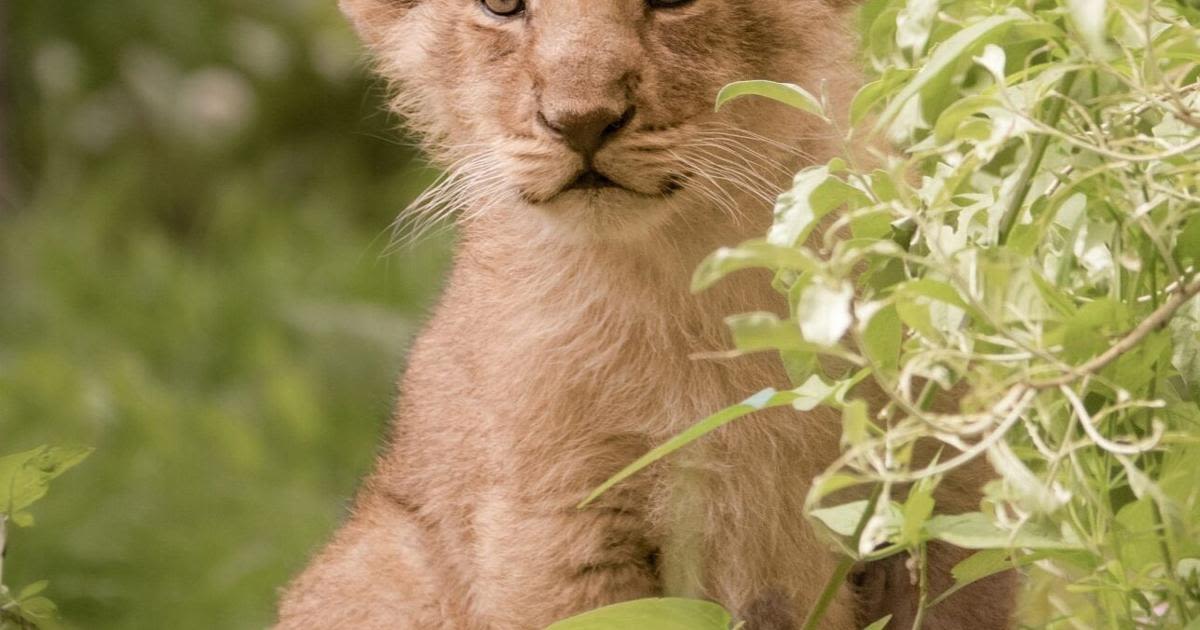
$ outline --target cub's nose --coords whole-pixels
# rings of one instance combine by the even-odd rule
[[[631,106],[623,112],[609,109],[596,109],[584,111],[570,110],[557,111],[544,109],[538,112],[538,119],[541,125],[560,138],[573,150],[590,159],[606,140],[629,124],[635,113],[635,108]]]

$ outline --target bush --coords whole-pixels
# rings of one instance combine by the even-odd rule
[[[798,389],[765,392],[712,418],[633,465],[599,491],[740,416],[815,395],[843,412],[842,455],[812,486],[807,516],[851,562],[911,553],[922,577],[925,544],[936,539],[979,551],[955,569],[956,588],[1006,568],[1021,567],[1029,574],[1022,620],[1032,627],[1180,627],[1200,623],[1200,407],[1200,269],[1200,11],[1176,0],[1045,1],[875,0],[862,13],[873,79],[854,99],[846,147],[889,141],[899,148],[869,161],[853,154],[802,171],[776,204],[776,221],[765,239],[717,252],[696,272],[697,291],[742,268],[768,268],[793,307],[789,319],[754,312],[729,320],[741,352],[778,351]],[[937,516],[932,492],[946,475],[982,457],[999,473],[977,513]],[[798,88],[763,83],[740,85],[736,91],[798,102],[812,111],[821,103]],[[592,627],[614,613],[659,614],[663,601],[622,605],[558,627]],[[871,411],[852,386],[870,379],[889,395],[887,406]],[[931,410],[932,399],[953,389],[960,403],[954,413]],[[863,487],[871,499],[838,503],[838,490]],[[913,457],[917,441],[941,446],[933,461]],[[844,374],[822,367],[822,356],[836,356],[854,367]],[[922,611],[945,596],[922,591]],[[829,595],[844,581],[841,573],[830,576]],[[730,620],[713,616],[708,628],[727,627]],[[820,603],[806,627],[819,627]]]

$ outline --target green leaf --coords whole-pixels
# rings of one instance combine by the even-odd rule
[[[579,508],[585,507],[616,485],[654,463],[733,421],[765,409],[790,405],[795,403],[812,390],[811,385],[813,379],[820,381],[815,375],[810,381],[800,388],[782,392],[769,388],[762,391],[739,404],[725,409],[703,420],[667,442],[655,448],[606,481],[581,502]]]
[[[1106,0],[1066,0],[1066,5],[1070,13],[1073,23],[1082,36],[1093,54],[1103,54],[1105,47],[1105,21],[1109,14]]]
[[[736,247],[719,249],[704,260],[695,272],[692,282],[692,292],[698,292],[708,289],[726,276],[736,271],[753,268],[761,268],[776,271],[783,270],[814,271],[820,268],[821,263],[811,254],[802,248],[778,245],[758,240],[744,243]]]
[[[33,450],[0,458],[0,514],[17,515],[44,496],[47,492],[51,481],[80,463],[93,451],[89,448],[79,447],[50,447],[44,446]],[[27,518],[14,520],[19,525],[30,522]]]
[[[872,314],[863,331],[863,352],[882,370],[893,370],[897,368],[903,340],[903,326],[898,314],[894,305],[888,305],[879,309]]]
[[[810,516],[817,520],[832,532],[843,537],[849,537],[853,536],[862,520],[865,511],[870,503],[865,500],[859,500],[827,508],[823,508],[811,511]],[[902,517],[900,509],[895,503],[891,503],[884,507],[882,512],[887,524],[885,528],[895,531],[899,530],[902,524]]]
[[[797,386],[805,382],[813,376],[819,364],[817,353],[805,350],[785,350],[780,350],[780,356],[791,383]]]
[[[1070,317],[1074,315],[1077,309],[1071,299],[1057,287],[1053,285],[1037,270],[1031,270],[1030,276],[1043,299],[1056,312],[1060,315],[1066,317]]]
[[[1015,532],[1002,529],[995,525],[987,515],[978,512],[955,515],[939,515],[928,520],[925,527],[925,534],[928,538],[941,540],[965,549],[1003,549],[1016,548],[1039,549],[1075,549],[1080,547],[1078,542],[1066,540],[1052,532],[1038,531],[1028,525]]]
[[[897,23],[896,40],[897,46],[911,57],[919,57],[924,51],[930,36],[940,4],[939,0],[907,0],[904,7],[897,16]]]
[[[967,118],[1000,106],[1001,102],[998,97],[990,94],[968,96],[950,105],[940,114],[934,127],[934,137],[937,142],[942,143],[949,142],[955,138],[957,133]]]
[[[796,175],[792,189],[779,196],[775,208],[775,221],[768,234],[767,241],[772,244],[789,248],[803,243],[816,227],[818,221],[837,208],[848,203],[864,205],[870,202],[863,192],[845,182],[834,174],[829,164],[807,168]]]
[[[735,347],[739,350],[749,352],[768,350],[812,351],[820,348],[805,341],[798,326],[790,320],[781,320],[775,313],[763,312],[756,312],[731,316],[725,320],[733,335]]]
[[[1076,311],[1053,336],[1048,336],[1048,340],[1062,342],[1064,349],[1064,354],[1070,361],[1083,361],[1108,349],[1110,343],[1106,337],[1121,333],[1128,327],[1127,323],[1128,315],[1127,308],[1109,298],[1101,298],[1088,303]]]
[[[850,328],[853,322],[851,310],[853,298],[853,288],[848,282],[839,287],[832,287],[823,282],[814,282],[805,288],[796,307],[796,317],[805,340],[823,347],[830,347],[836,345]]]
[[[891,620],[893,616],[890,614],[872,623],[868,626],[862,630],[884,630],[887,626],[887,625]]]
[[[947,283],[928,278],[924,278],[903,283],[896,290],[911,296],[921,296],[966,310],[971,310],[971,306],[962,298],[957,290]]]
[[[834,533],[844,537],[850,537],[855,533],[859,524],[868,505],[868,500],[859,500],[831,507],[812,510],[809,515],[817,520]]]
[[[1200,384],[1200,298],[1195,298],[1186,303],[1169,323],[1172,351],[1171,363],[1185,380],[1194,387]]]
[[[28,599],[40,594],[48,587],[49,583],[47,580],[42,580],[28,585],[22,589],[17,596],[17,601]]]
[[[732,83],[726,86],[719,92],[716,102],[716,111],[720,109],[729,102],[735,99],[747,96],[762,96],[785,104],[828,120],[820,101],[810,93],[797,85],[764,80],[752,80]]]
[[[933,340],[941,340],[941,334],[934,325],[928,305],[921,303],[914,299],[898,299],[895,304],[896,312],[903,323],[908,327],[916,331],[926,338]]]
[[[1029,21],[1029,16],[1021,11],[1011,8],[1004,13],[988,17],[960,31],[937,46],[930,58],[925,62],[916,76],[889,104],[877,121],[875,129],[880,130],[895,119],[908,104],[910,100],[928,90],[946,90],[950,75],[959,63],[969,62],[974,51],[999,38],[1004,31],[1016,24]],[[931,116],[936,113],[926,112]]]
[[[1186,221],[1183,229],[1177,237],[1176,253],[1182,261],[1200,261],[1200,214],[1196,214]]]
[[[1014,560],[1008,549],[985,549],[975,553],[955,565],[950,571],[955,583],[931,602],[929,606],[934,606],[940,603],[958,591],[978,581],[1032,561],[1039,556],[1031,554],[1022,557],[1020,561]]]
[[[864,401],[856,400],[850,402],[844,406],[842,411],[843,427],[841,442],[843,448],[856,446],[866,441],[870,436],[870,424],[867,405]]]
[[[820,475],[814,481],[808,500],[813,504],[818,504],[825,498],[832,494],[865,483],[862,478],[842,472]]]
[[[551,625],[547,630],[620,630],[624,629],[683,630],[729,630],[732,620],[731,614],[720,606],[712,602],[673,598],[638,600],[600,608]]]
[[[915,73],[913,69],[897,68],[888,68],[880,78],[863,86],[856,94],[852,102],[850,110],[851,124],[857,127],[872,109],[876,107],[889,94],[898,86],[910,80]]]
[[[922,534],[924,526],[932,514],[935,504],[933,493],[934,485],[926,479],[912,488],[902,510],[903,522],[898,543],[904,545],[916,545],[922,543]]]

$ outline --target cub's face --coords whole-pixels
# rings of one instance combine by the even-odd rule
[[[719,115],[712,110],[718,89],[735,80],[758,78],[792,81],[835,93],[848,77],[842,65],[851,42],[841,32],[835,0],[340,0],[343,8],[374,52],[381,73],[396,85],[395,107],[424,138],[427,149],[449,174],[424,200],[434,211],[465,208],[469,216],[501,207],[541,212],[595,235],[639,234],[681,212],[718,212],[733,217],[751,198],[769,199],[810,148],[803,143],[817,132],[811,120],[765,103],[739,103]]]

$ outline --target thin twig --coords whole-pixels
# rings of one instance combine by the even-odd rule
[[[824,589],[805,620],[802,630],[816,630],[830,604],[845,581],[856,559],[844,555],[826,584]],[[870,520],[873,516],[882,493],[883,485],[878,483],[873,489],[852,538],[856,547]]]
[[[1044,134],[1036,137],[1033,143],[1029,160],[1020,174],[1014,191],[1002,216],[999,228],[999,244],[1004,245],[1017,221],[1025,200],[1031,189],[1033,177],[1038,172],[1049,144],[1050,135]],[[1056,127],[1061,117],[1077,76],[1077,71],[1071,71],[1064,76],[1060,90],[1059,98],[1053,102],[1047,116],[1046,124],[1052,128]]]
[[[919,572],[919,580],[918,584],[919,592],[918,608],[916,612],[912,626],[912,630],[919,630],[923,627],[924,620],[928,607],[928,576],[927,565],[928,557],[927,544],[923,543],[919,546],[919,552],[915,559],[917,560]]]
[[[1086,376],[1097,373],[1109,364],[1136,346],[1146,337],[1168,323],[1179,309],[1200,293],[1200,279],[1194,279],[1191,283],[1176,293],[1108,350],[1069,372],[1053,379],[1029,383],[1029,387],[1036,389],[1057,388],[1071,383]]]

